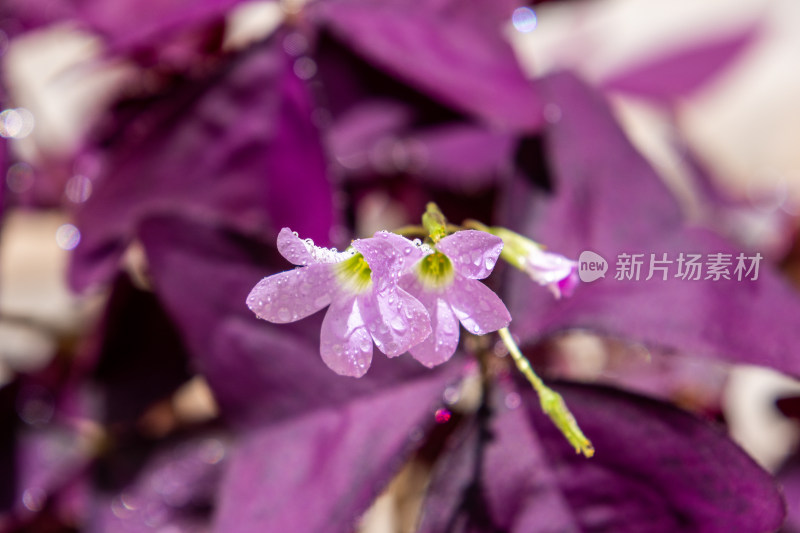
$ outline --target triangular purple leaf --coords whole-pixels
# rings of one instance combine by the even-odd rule
[[[467,9],[463,14],[460,5],[444,3],[371,2],[360,0],[342,0],[317,3],[310,12],[331,28],[335,35],[356,52],[390,73],[451,107],[470,113],[491,125],[502,129],[536,131],[542,123],[541,108],[535,90],[522,73],[511,47],[504,39],[498,20],[489,18],[496,24],[488,24]]]
[[[689,281],[675,277],[678,254],[731,254],[735,266],[738,251],[709,231],[685,226],[676,202],[654,171],[623,135],[602,98],[570,74],[561,73],[541,81],[543,90],[561,110],[562,118],[548,129],[546,137],[547,154],[555,179],[555,196],[536,199],[522,231],[555,251],[577,259],[582,250],[591,250],[603,256],[610,266],[605,278],[579,286],[574,297],[553,301],[522,275],[514,272],[508,299],[514,320],[511,329],[529,341],[561,329],[582,328],[697,355],[768,366],[795,375],[800,374],[800,360],[794,354],[800,338],[794,319],[800,312],[800,299],[762,260],[758,279]],[[614,279],[617,256],[622,253],[645,253],[640,281]],[[671,274],[663,281],[661,271],[645,282],[651,252],[659,260],[665,252],[673,262]]]
[[[483,523],[477,528],[475,507],[461,509],[460,526],[453,532],[502,531],[533,533],[558,531],[591,532],[663,532],[684,531],[725,532],[729,531],[756,532],[774,530],[783,520],[783,504],[771,477],[719,430],[683,411],[663,403],[607,388],[562,383],[555,385],[598,451],[590,460],[576,454],[553,423],[542,413],[535,395],[525,383],[516,391],[504,386],[494,398],[495,412],[487,428],[491,437],[483,447],[478,481],[484,494]],[[474,483],[477,478],[463,473],[473,469],[474,461],[445,461],[433,479],[429,501],[421,532],[442,531],[441,503],[464,497],[464,481],[453,484],[452,478]],[[465,437],[458,447],[473,447],[481,439]]]
[[[255,533],[265,531],[291,531],[295,533],[346,533],[354,530],[357,520],[374,500],[417,443],[415,439],[433,424],[435,408],[441,405],[441,395],[453,374],[433,373],[426,378],[380,390],[334,409],[324,409],[255,431],[244,439],[235,453],[222,487],[220,506],[213,531],[229,533]]]
[[[137,222],[151,212],[191,212],[203,217],[222,218],[249,230],[266,229],[275,232],[287,225],[324,245],[333,219],[331,197],[320,140],[310,118],[312,106],[306,85],[293,74],[291,60],[276,43],[277,37],[238,56],[213,76],[201,81],[187,80],[168,94],[148,104],[133,106],[133,117],[98,150],[103,165],[91,197],[78,212],[76,222],[82,233],[82,242],[74,252],[70,275],[73,286],[81,290],[91,283],[108,280],[126,246],[134,238]]]
[[[209,531],[210,515],[214,510],[219,483],[230,449],[229,436],[218,430],[203,430],[175,439],[164,440],[154,447],[151,443],[134,440],[124,443],[117,453],[105,458],[96,467],[96,475],[104,482],[96,484],[86,531],[92,533],[114,531],[122,533],[136,533],[156,530]]]
[[[601,83],[603,89],[623,92],[671,104],[679,98],[689,96],[709,82],[756,40],[759,28],[748,26],[734,33],[672,52],[638,65],[633,66],[613,75]]]

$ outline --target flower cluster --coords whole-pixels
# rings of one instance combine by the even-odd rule
[[[249,307],[260,318],[277,323],[293,322],[329,306],[322,324],[320,350],[324,362],[338,374],[361,377],[370,365],[374,345],[387,356],[394,357],[408,351],[423,364],[430,368],[447,360],[454,354],[459,338],[458,321],[473,334],[486,334],[508,325],[511,319],[503,301],[479,281],[491,273],[503,246],[502,239],[484,232],[469,230],[453,233],[431,247],[382,230],[370,238],[355,240],[346,252],[338,252],[315,246],[310,240],[304,240],[285,227],[278,236],[278,248],[283,257],[299,267],[263,279],[252,290],[247,301]]]
[[[281,229],[277,243],[279,252],[298,268],[263,278],[251,291],[247,300],[248,307],[260,318],[275,323],[287,323],[302,319],[328,306],[321,328],[320,351],[323,361],[338,374],[356,377],[364,375],[371,364],[373,345],[389,357],[395,357],[407,351],[424,366],[433,367],[450,359],[456,350],[460,335],[459,323],[472,334],[482,335],[507,327],[512,318],[502,300],[480,280],[489,276],[503,251],[504,239],[490,231],[463,229],[448,234],[444,219],[435,207],[422,220],[430,234],[430,245],[386,231],[377,232],[373,237],[355,240],[345,252],[318,247],[309,239],[304,240],[288,228]],[[572,274],[568,268],[559,279],[553,278],[555,285]]]

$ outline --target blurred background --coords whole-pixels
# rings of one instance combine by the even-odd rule
[[[296,30],[284,47],[305,49],[308,23],[302,2],[145,2],[90,2],[6,0],[0,10],[0,134],[3,138],[2,221],[0,228],[0,389],[8,395],[15,426],[44,427],[64,408],[47,383],[64,383],[65,375],[77,375],[109,337],[109,312],[133,322],[154,320],[147,258],[137,238],[127,241],[115,264],[143,305],[133,310],[115,309],[112,295],[119,295],[119,278],[81,274],[72,257],[84,242],[87,223],[102,224],[102,218],[80,218],[84,203],[97,201],[98,177],[105,174],[120,138],[140,130],[157,144],[163,140],[153,124],[130,125],[143,110],[135,106],[164,98],[167,106],[181,106],[181,99],[166,99],[191,87],[288,24]],[[629,139],[659,173],[691,222],[712,228],[744,250],[763,254],[796,288],[800,280],[800,69],[796,68],[800,46],[800,4],[794,0],[693,1],[575,0],[512,6],[504,13],[500,35],[510,44],[525,76],[533,80],[568,68],[603,93]],[[346,245],[348,238],[415,222],[430,190],[441,198],[454,191],[465,213],[473,201],[479,218],[487,212],[479,198],[503,180],[510,160],[489,163],[492,172],[476,177],[456,167],[444,182],[408,179],[406,171],[376,186],[358,173],[360,156],[376,168],[386,164],[385,147],[373,146],[362,153],[352,148],[382,128],[355,120],[355,130],[324,139],[334,209],[342,212],[318,242]],[[733,439],[767,470],[777,473],[800,441],[800,383],[773,370],[743,365],[698,370],[690,363],[662,370],[679,374],[666,394],[678,405],[724,420]],[[164,370],[182,376],[160,389],[129,423],[132,431],[156,442],[174,435],[175,428],[215,423],[220,416],[218,403],[204,376],[192,367]],[[619,363],[618,351],[631,352],[584,330],[558,339],[560,376],[589,381],[605,376],[609,381],[648,393],[650,371],[637,374],[637,364]],[[360,532],[410,531],[404,508],[414,506],[425,472],[407,468],[363,520]],[[47,493],[23,489],[16,497],[17,518],[0,518],[0,531],[80,531],[79,513],[49,509],[49,518],[32,519],[46,507]],[[326,37],[320,37],[312,55],[298,54],[293,69],[299,80],[338,79],[335,53],[326,64]],[[78,454],[95,449],[110,429],[91,417],[80,418],[85,395],[78,395],[71,412],[80,423]],[[222,461],[227,440],[210,433],[199,452],[206,465]],[[91,381],[150,383],[148,377],[123,370],[94,373]],[[390,166],[413,155],[389,146]],[[114,194],[135,196],[151,185],[145,181]],[[559,108],[544,105],[544,122],[558,122]],[[226,108],[203,109],[225,124]],[[173,331],[165,330],[158,338],[177,346]],[[133,150],[119,158],[135,162],[142,155]],[[331,117],[318,112],[315,124],[330,124]],[[347,130],[329,101],[335,124]],[[113,510],[117,518],[126,512],[124,501]],[[245,227],[256,228],[259,220],[243,221]],[[469,149],[455,141],[455,151]],[[496,98],[503,99],[500,80]]]

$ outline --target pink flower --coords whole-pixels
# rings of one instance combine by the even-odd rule
[[[301,267],[264,278],[253,289],[247,299],[248,306],[259,318],[276,323],[286,323],[300,320],[329,305],[322,324],[320,350],[323,361],[338,374],[359,377],[363,376],[371,364],[373,343],[389,357],[398,356],[430,335],[431,331],[430,318],[422,304],[396,284],[408,258],[397,249],[417,248],[404,237],[379,231],[375,237],[352,242],[352,250],[340,252],[315,246],[310,240],[303,241],[286,227],[279,234],[277,243],[279,252],[289,261]]]
[[[523,271],[527,273],[530,278],[537,283],[548,288],[557,299],[563,296],[571,296],[579,282],[577,270],[578,265],[576,261],[571,260],[559,254],[545,251],[538,246],[531,246],[521,260]]]
[[[498,296],[478,280],[487,277],[494,268],[503,246],[502,239],[481,231],[466,230],[457,232],[443,238],[431,248],[403,247],[401,251],[412,260],[400,281],[400,285],[421,302],[430,315],[432,335],[409,349],[412,356],[426,366],[432,367],[447,361],[454,353],[459,341],[459,322],[471,333],[482,335],[507,326],[511,320],[510,314]]]
[[[547,287],[556,298],[564,296],[571,296],[579,282],[577,262],[559,254],[546,251],[544,247],[528,238],[502,227],[485,228],[503,240],[504,244],[502,256],[507,262],[526,273],[534,282]]]

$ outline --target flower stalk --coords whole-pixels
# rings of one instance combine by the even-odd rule
[[[584,457],[591,458],[594,454],[595,450],[588,438],[584,435],[560,394],[548,387],[534,371],[529,361],[522,353],[507,328],[500,328],[498,332],[519,370],[531,384],[539,397],[541,407],[543,411],[553,422],[578,453],[583,453]]]

